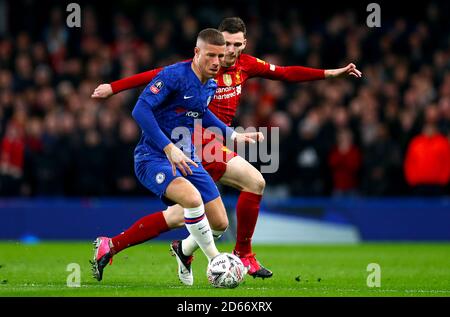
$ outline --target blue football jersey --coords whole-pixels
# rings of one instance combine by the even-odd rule
[[[197,162],[201,162],[195,154],[191,137],[194,132],[194,123],[195,119],[201,119],[206,111],[209,103],[213,97],[218,84],[211,78],[203,85],[191,68],[192,61],[178,63],[165,67],[147,86],[141,94],[139,98],[138,102],[144,102],[151,108],[159,127],[165,136],[173,143],[182,149],[186,153],[190,153],[190,158]],[[149,157],[154,158],[166,158],[165,154],[156,144],[143,130],[142,136],[135,150],[135,161],[139,161]],[[190,134],[186,134],[187,130]]]

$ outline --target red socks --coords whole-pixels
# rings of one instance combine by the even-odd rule
[[[251,241],[256,226],[262,195],[255,194],[247,192],[241,192],[239,196],[236,208],[237,220],[237,234],[235,250],[239,253],[238,254],[244,255],[252,252]]]
[[[162,210],[153,214],[143,217],[133,224],[130,228],[118,235],[112,238],[113,250],[114,254],[115,254],[131,246],[139,244],[156,237],[161,234],[169,230],[169,229],[163,215]]]
[[[262,195],[259,195],[247,192],[241,192],[239,196],[236,208],[237,220],[237,234],[235,250],[240,254],[244,255],[252,252],[251,241],[256,226]],[[115,254],[131,246],[139,244],[156,237],[169,230],[163,215],[162,210],[153,214],[143,217],[133,224],[130,228],[118,235],[112,238],[113,250]]]

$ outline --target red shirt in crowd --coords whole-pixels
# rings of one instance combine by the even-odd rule
[[[421,185],[446,185],[450,179],[450,144],[447,138],[439,133],[432,136],[428,136],[421,134],[412,139],[408,147],[404,165],[405,175],[408,184],[412,186]]]
[[[331,170],[333,181],[333,190],[348,190],[357,188],[358,184],[358,176],[357,174],[360,168],[362,159],[360,150],[356,146],[352,145],[348,151],[344,152],[338,150],[337,145],[332,149],[329,156],[329,165]]]
[[[17,176],[23,173],[24,164],[25,148],[25,142],[24,137],[25,133],[22,124],[17,123],[13,120],[7,125],[5,134],[2,139],[0,145],[0,171],[4,174],[12,174]]]

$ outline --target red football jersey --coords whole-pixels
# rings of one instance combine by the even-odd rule
[[[242,93],[242,85],[250,78],[256,77],[293,82],[299,82],[317,80],[324,78],[324,70],[304,67],[300,66],[278,66],[271,64],[252,56],[245,54],[241,54],[234,65],[230,67],[221,67],[219,72],[215,79],[218,85],[214,99],[210,102],[209,107],[214,114],[227,125],[231,125],[233,119],[236,113]],[[162,68],[158,68],[120,80],[111,83],[113,93],[147,84],[151,81]]]

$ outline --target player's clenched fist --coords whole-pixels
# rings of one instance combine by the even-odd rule
[[[91,96],[91,98],[107,98],[114,94],[111,86],[110,84],[101,84],[96,88]]]
[[[362,72],[357,69],[355,65],[356,64],[351,63],[346,66],[346,67],[335,69],[331,69],[325,70],[325,77],[328,78],[339,78],[349,76],[359,78],[362,76]]]
[[[170,143],[163,149],[172,167],[172,172],[175,177],[176,173],[176,168],[178,168],[185,177],[187,174],[192,175],[193,173],[188,164],[192,164],[193,166],[198,167],[198,164],[193,161],[186,156],[181,150],[172,143]]]

